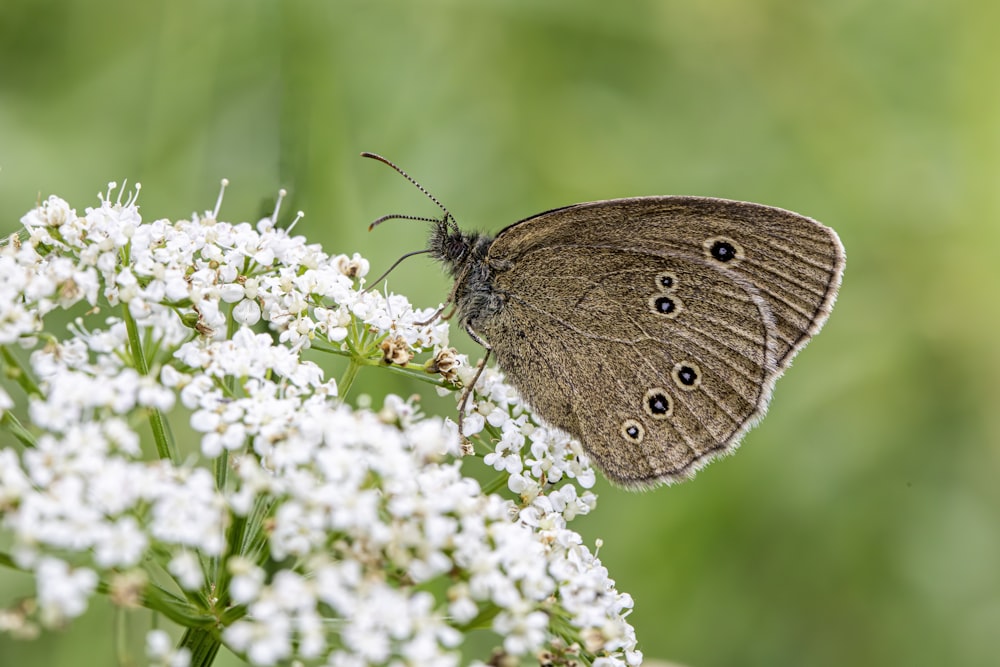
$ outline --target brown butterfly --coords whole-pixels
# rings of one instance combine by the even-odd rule
[[[434,222],[427,252],[445,265],[455,281],[450,297],[463,327],[492,354],[510,382],[544,421],[571,434],[611,481],[633,488],[686,479],[713,458],[735,448],[743,434],[764,415],[775,382],[798,352],[824,324],[833,305],[845,265],[845,253],[836,232],[814,220],[789,211],[758,204],[702,197],[660,196],[597,201],[553,209],[508,226],[495,236],[462,232],[446,208],[397,166],[376,154],[362,154],[394,167],[445,211],[442,219],[389,215],[374,222],[401,217]]]

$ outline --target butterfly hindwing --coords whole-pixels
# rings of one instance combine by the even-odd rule
[[[632,486],[688,476],[710,455],[727,449],[748,422],[761,413],[769,396],[772,368],[767,308],[752,287],[737,277],[696,258],[593,247],[590,275],[581,274],[573,252],[550,255],[535,249],[516,259],[516,270],[496,274],[495,289],[506,296],[505,308],[480,327],[508,378],[542,418],[576,436],[610,479]]]

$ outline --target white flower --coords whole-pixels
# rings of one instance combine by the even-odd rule
[[[388,395],[375,410],[327,376],[319,355],[351,355],[360,367],[380,363],[379,343],[390,338],[415,356],[409,374],[447,347],[448,322],[394,294],[362,290],[369,263],[358,255],[330,255],[265,218],[256,224],[223,222],[217,209],[187,220],[142,220],[134,198],[109,193],[81,217],[59,198],[50,198],[23,218],[30,234],[19,244],[0,245],[0,300],[0,344],[20,343],[30,354],[23,371],[38,388],[27,393],[26,446],[0,449],[0,555],[36,577],[38,614],[0,614],[0,628],[30,636],[32,628],[63,623],[83,613],[99,581],[130,585],[128,604],[171,605],[170,618],[214,619],[227,646],[259,665],[309,661],[341,666],[378,664],[457,665],[466,624],[485,618],[507,654],[520,657],[574,641],[591,664],[639,664],[634,633],[626,618],[633,606],[569,523],[595,508],[594,474],[578,443],[538,422],[496,369],[486,368],[469,400],[462,435],[474,439],[485,460],[465,456],[455,421],[425,415],[418,400]],[[166,632],[147,634],[147,652],[151,665],[184,667],[192,657],[187,648],[173,648]],[[66,330],[47,320],[51,313],[85,302],[92,307]],[[468,387],[477,365],[458,355],[447,366]],[[469,472],[483,463],[496,478],[485,491]],[[17,405],[10,382],[0,389],[0,415]],[[155,581],[148,597],[136,592]]]
[[[75,210],[71,208],[66,201],[54,195],[50,195],[40,206],[30,211],[21,218],[21,222],[30,232],[38,227],[59,227],[76,217]]]
[[[148,543],[148,539],[133,516],[125,516],[112,523],[107,522],[100,525],[94,539],[94,555],[96,563],[104,568],[133,566],[138,563],[144,554]]]
[[[503,646],[506,652],[512,655],[518,656],[537,651],[544,644],[549,621],[547,615],[540,611],[533,611],[522,614],[516,614],[508,612],[500,612],[493,623],[494,630],[504,637]]]
[[[261,310],[256,301],[249,299],[243,299],[233,308],[233,317],[239,323],[248,326],[252,326],[261,320]]]
[[[177,552],[168,564],[167,569],[177,580],[184,589],[190,591],[196,591],[204,582],[203,574],[198,559],[194,553],[186,549]]]
[[[235,650],[245,652],[252,665],[272,665],[287,657],[291,650],[291,629],[287,617],[279,616],[263,622],[236,621],[224,630],[223,637]]]
[[[215,489],[211,475],[203,469],[195,469],[190,471],[161,469],[163,475],[153,480],[146,495],[152,506],[151,535],[164,542],[197,549],[208,555],[218,555],[222,553],[224,545],[225,516],[223,499]]]
[[[252,601],[257,598],[265,581],[265,571],[244,557],[235,557],[230,559],[228,564],[230,571],[233,575],[232,583],[230,592],[232,597],[237,603],[244,604]]]
[[[172,652],[172,641],[169,635],[165,631],[157,629],[149,631],[146,636],[146,655],[152,660],[157,661],[163,659]]]
[[[150,664],[160,667],[188,667],[191,659],[191,652],[187,648],[173,649],[171,637],[164,631],[158,629],[149,631],[146,636],[146,655],[150,660]]]
[[[71,569],[67,562],[51,557],[43,557],[36,566],[35,573],[38,589],[38,600],[42,620],[45,625],[53,626],[78,616],[85,611],[89,597],[95,590],[98,580],[97,574],[92,570],[85,568]]]

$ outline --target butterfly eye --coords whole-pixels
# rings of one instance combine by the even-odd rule
[[[725,237],[714,237],[706,240],[703,245],[707,256],[714,261],[725,264],[744,259],[744,252],[742,247],[732,239]]]
[[[629,419],[622,423],[620,432],[625,439],[637,443],[641,443],[644,437],[645,432],[643,426],[635,420]]]
[[[644,409],[647,414],[654,419],[665,419],[671,416],[673,405],[671,400],[664,389],[657,387],[647,391],[644,398]]]
[[[661,295],[650,297],[649,304],[654,313],[665,316],[669,318],[675,318],[682,310],[682,302],[674,296]]]
[[[674,380],[678,387],[685,391],[691,391],[699,387],[701,382],[701,372],[699,367],[694,362],[685,361],[675,365],[672,374]]]

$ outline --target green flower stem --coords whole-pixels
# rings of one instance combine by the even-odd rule
[[[500,611],[500,606],[490,602],[485,604],[478,614],[473,620],[466,624],[457,627],[462,634],[475,630],[490,629],[492,621]]]
[[[142,376],[148,376],[150,371],[144,354],[137,324],[131,314],[127,304],[122,303],[122,310],[128,336],[131,356],[136,369]],[[163,414],[157,409],[150,409],[150,423],[158,455],[160,459],[175,461],[175,457],[171,446],[166,424]]]
[[[270,515],[273,507],[273,503],[259,495],[254,504],[253,509],[247,522],[248,527],[243,530],[243,543],[237,546],[239,553],[258,563],[263,563],[268,554],[267,547],[268,534],[265,528],[265,522]]]
[[[11,351],[7,345],[0,346],[0,351],[5,369],[5,374],[16,382],[22,389],[26,395],[33,396],[40,396],[42,393],[30,374]]]
[[[150,584],[145,587],[143,594],[142,605],[161,614],[180,625],[193,628],[197,627],[203,628],[216,626],[218,622],[214,616],[204,613],[200,613],[188,602],[155,584]],[[19,571],[23,571],[8,553],[0,552],[0,566]],[[110,593],[111,587],[107,581],[102,580],[98,582],[96,590],[100,593],[106,595]]]
[[[366,365],[362,359],[352,356],[350,359],[348,366],[338,383],[337,388],[337,392],[341,400],[345,398],[349,391],[362,365]]]
[[[404,367],[395,365],[391,365],[389,369],[399,374],[439,387],[443,387],[451,389],[457,389],[458,387],[444,381],[440,376],[430,375],[425,365],[408,365]],[[376,364],[384,366],[381,362]]]
[[[223,449],[219,456],[214,460],[214,468],[216,488],[224,492],[227,483],[229,466],[229,450]]]
[[[36,446],[36,439],[21,423],[10,411],[4,413],[0,420],[0,425],[4,426],[24,447],[32,448]]]
[[[228,576],[224,563],[225,559],[218,556],[211,556],[208,568],[212,574],[212,580],[218,583],[219,596],[227,596]],[[213,464],[216,487],[221,493],[225,492],[228,477],[229,463],[229,451],[224,448]],[[238,526],[241,531],[245,521],[237,516],[235,523],[230,526],[230,535],[232,535],[234,526]],[[236,543],[227,539],[227,543],[231,547]]]
[[[223,626],[227,627],[236,621],[244,618],[247,614],[247,607],[244,605],[236,605],[228,608],[223,612],[220,618],[220,621]]]
[[[507,486],[507,483],[510,477],[509,473],[502,473],[489,482],[482,486],[482,490],[484,494],[488,495],[499,491]]]
[[[214,574],[214,580],[216,584],[216,592],[219,607],[226,607],[230,601],[228,590],[231,574],[226,564],[227,558],[214,557],[211,564]],[[229,553],[235,555],[242,555],[247,527],[247,517],[234,516],[227,532],[226,543],[229,548]]]
[[[575,644],[580,646],[580,652],[576,655],[582,665],[592,665],[597,656],[583,648],[584,643],[578,630],[572,626],[570,619],[564,609],[558,605],[554,605],[548,609],[550,620],[550,627],[555,635],[561,638],[566,646],[571,646]]]
[[[191,653],[190,667],[208,667],[213,663],[221,644],[216,632],[205,628],[188,628],[180,642],[181,647],[189,649]]]
[[[128,664],[130,651],[129,652],[127,624],[128,616],[124,609],[116,608],[114,615],[115,625],[114,630],[115,648],[118,664],[123,665]]]
[[[399,366],[395,364],[387,365],[380,357],[365,357],[354,351],[331,348],[314,343],[310,348],[316,351],[344,357],[356,362],[360,366],[366,366],[381,367],[393,372],[439,387],[443,387],[457,390],[457,386],[445,381],[439,376],[429,373],[427,364],[409,364],[405,366]],[[346,393],[343,388],[343,378],[338,386],[341,393]]]
[[[227,311],[227,329],[226,340],[232,340],[240,325],[235,319],[232,314],[236,304],[229,304]]]
[[[144,589],[142,595],[142,606],[159,613],[181,626],[188,627],[199,627],[203,628],[216,626],[218,622],[216,617],[210,614],[202,612],[185,600],[155,584],[148,584]],[[105,595],[110,593],[110,584],[102,579],[97,586],[97,591]]]

